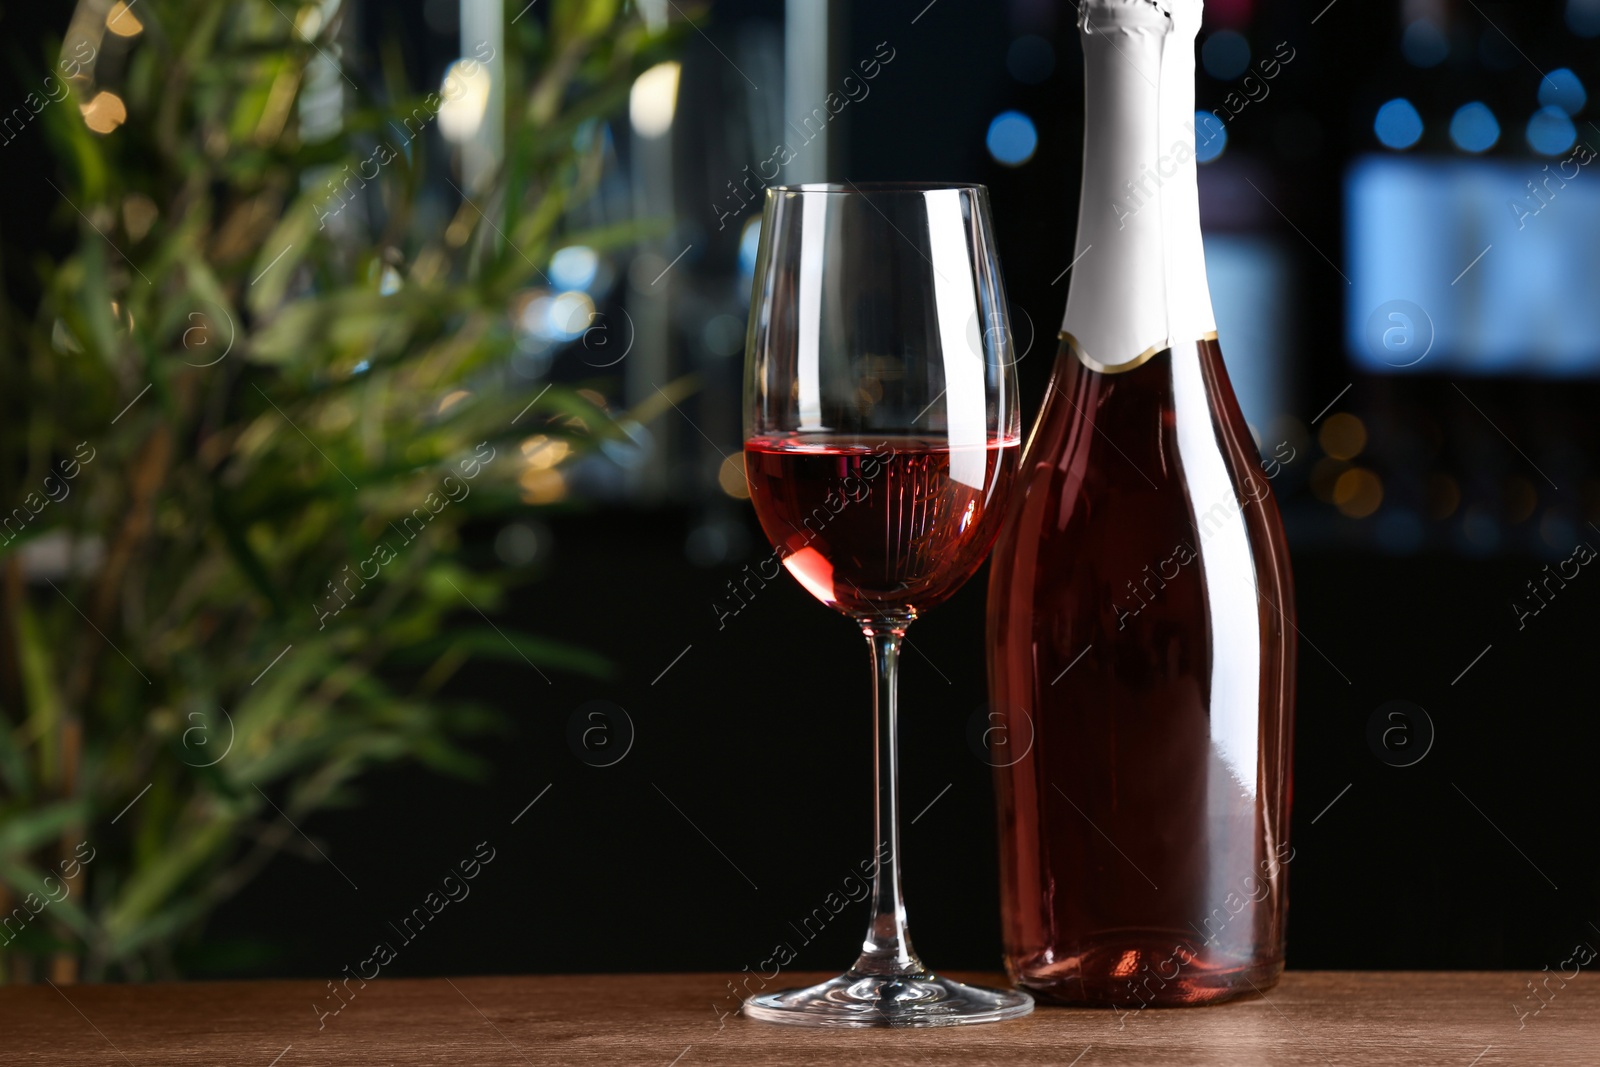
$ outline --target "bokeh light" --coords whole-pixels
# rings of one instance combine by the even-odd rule
[[[1592,37],[1600,35],[1600,0],[1568,0],[1566,12],[1566,21],[1569,28],[1576,34],[1583,37]]]
[[[86,124],[92,131],[103,134],[111,132],[127,120],[127,112],[125,104],[118,95],[109,91],[100,91],[90,101],[80,106]]]
[[[537,559],[549,535],[541,526],[537,527],[531,523],[518,521],[507,524],[497,534],[494,541],[495,553],[502,562],[511,567],[527,566]]]
[[[459,143],[469,140],[478,130],[486,113],[491,93],[491,78],[486,65],[470,59],[460,59],[447,66],[441,85],[441,102],[437,115],[438,127],[441,135],[448,141]]]
[[[1330,416],[1323,424],[1318,433],[1318,441],[1326,455],[1339,460],[1348,460],[1354,458],[1364,449],[1367,439],[1367,432],[1362,420],[1352,414],[1342,412]]]
[[[1575,115],[1582,110],[1586,102],[1586,91],[1581,81],[1573,71],[1567,68],[1560,68],[1551,72],[1541,80],[1538,92],[1538,101],[1541,105],[1558,107],[1568,115]]]
[[[513,301],[513,317],[520,331],[539,342],[556,342],[569,341],[583,334],[594,324],[595,306],[590,297],[581,291],[566,291],[553,294],[546,290],[536,288],[519,301]]]
[[[742,317],[729,314],[720,314],[709,317],[702,331],[702,340],[708,351],[717,356],[727,357],[735,355],[742,351],[745,339],[746,327],[746,320]]]
[[[1459,108],[1452,118],[1449,130],[1452,141],[1462,150],[1474,153],[1480,153],[1495,145],[1500,135],[1500,126],[1492,111],[1482,102],[1473,101]]]
[[[553,339],[569,340],[583,334],[592,323],[595,307],[591,299],[585,293],[568,291],[557,295],[548,303],[544,325],[545,335]]]
[[[1225,149],[1228,137],[1225,125],[1214,113],[1198,110],[1195,114],[1196,158],[1199,163],[1208,163],[1219,157]]]
[[[1352,518],[1366,518],[1378,510],[1383,498],[1382,483],[1376,474],[1363,468],[1351,468],[1340,475],[1333,488],[1333,501],[1342,514]]]
[[[750,495],[744,465],[743,453],[733,453],[726,457],[719,469],[718,482],[720,489],[727,495],[735,499],[748,499]]]
[[[549,469],[556,466],[570,454],[571,448],[569,442],[561,438],[552,438],[544,434],[535,434],[521,442],[520,449],[527,467],[533,469]]]
[[[635,132],[643,137],[652,138],[666,133],[673,121],[679,82],[680,64],[670,61],[658,64],[643,72],[635,81],[630,91],[629,104],[630,121]]]
[[[1421,117],[1414,106],[1406,98],[1396,98],[1385,103],[1378,109],[1373,128],[1378,140],[1387,147],[1398,150],[1409,148],[1420,139],[1424,129]]]
[[[1534,151],[1547,156],[1555,156],[1567,151],[1576,141],[1576,130],[1570,117],[1560,107],[1549,106],[1541,108],[1529,119],[1525,134],[1527,142]]]
[[[1019,166],[1027,162],[1035,153],[1038,142],[1037,131],[1032,120],[1019,111],[1006,111],[995,117],[988,128],[986,143],[989,152],[996,161],[1008,166]]]
[[[1222,81],[1230,81],[1238,77],[1248,69],[1251,58],[1251,50],[1245,37],[1236,31],[1224,29],[1211,34],[1201,47],[1201,60],[1204,70],[1212,77]]]
[[[1425,69],[1436,66],[1449,56],[1449,42],[1441,29],[1430,19],[1422,18],[1413,21],[1406,26],[1402,36],[1402,52],[1409,63]]]
[[[144,27],[141,21],[130,10],[130,5],[121,0],[116,0],[106,13],[106,26],[114,34],[125,37],[133,37],[142,31]]]
[[[556,470],[529,467],[525,469],[519,478],[522,502],[532,505],[539,505],[555,503],[565,498],[567,491],[565,480],[560,472]]]
[[[560,290],[586,290],[593,284],[598,272],[599,258],[594,249],[581,245],[572,245],[560,249],[552,255],[549,267],[549,277],[553,285]]]
[[[153,200],[144,194],[135,192],[128,195],[123,201],[122,208],[124,229],[135,242],[141,240],[150,230],[159,217],[159,209]]]

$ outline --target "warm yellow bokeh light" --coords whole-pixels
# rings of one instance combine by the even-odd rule
[[[546,470],[555,466],[565,459],[571,450],[569,443],[563,439],[549,437],[543,434],[538,434],[524,440],[521,445],[521,451],[529,470]]]
[[[519,482],[522,492],[521,497],[524,503],[535,505],[555,503],[566,497],[566,484],[561,474],[554,470],[530,467],[522,473]]]
[[[1375,473],[1362,468],[1353,468],[1340,475],[1333,489],[1333,501],[1344,515],[1354,518],[1365,518],[1374,513],[1381,504],[1383,495],[1382,483]]]
[[[111,132],[127,120],[126,106],[120,97],[110,91],[102,91],[80,108],[87,125],[92,131],[103,134]]]
[[[113,33],[123,37],[133,37],[144,29],[142,22],[131,12],[131,5],[125,3],[121,0],[116,0],[107,12],[106,19],[107,28]]]
[[[728,456],[719,468],[718,483],[723,492],[734,499],[748,499],[750,495],[742,453],[735,453]]]
[[[1367,442],[1367,432],[1361,420],[1353,414],[1339,413],[1328,418],[1319,432],[1319,442],[1327,455],[1335,459],[1348,460],[1360,454]]]
[[[147,234],[159,216],[157,205],[148,197],[140,193],[132,193],[125,198],[122,205],[123,221],[124,227],[130,238],[137,242]]]

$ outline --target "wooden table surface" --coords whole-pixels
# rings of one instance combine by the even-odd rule
[[[1553,978],[1536,1015],[1525,973],[1289,972],[1275,989],[1222,1005],[1115,1016],[1111,1011],[1041,1008],[1025,1019],[999,1024],[916,1030],[824,1030],[763,1024],[727,1014],[727,975],[652,975],[378,980],[361,987],[337,1015],[318,1016],[335,1004],[324,982],[300,981],[0,988],[0,1064],[122,1065],[212,1064],[296,1067],[313,1064],[569,1065],[822,1064],[832,1065],[1013,1064],[1107,1065],[1388,1064],[1488,1067],[1506,1064],[1600,1065],[1600,979],[1583,973],[1564,984]],[[806,984],[824,975],[792,975],[790,984]]]

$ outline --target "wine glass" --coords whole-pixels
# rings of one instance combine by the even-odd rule
[[[896,742],[898,654],[907,627],[921,612],[951,596],[978,569],[993,544],[1019,457],[1020,419],[1003,284],[993,244],[987,189],[977,184],[864,184],[778,186],[767,191],[753,288],[745,373],[745,466],[750,495],[763,528],[789,572],[819,600],[856,620],[869,642],[875,687],[876,792],[872,916],[860,956],[846,974],[812,987],[753,996],[743,1004],[746,1016],[766,1021],[827,1026],[927,1026],[993,1021],[1027,1014],[1034,1002],[1022,991],[983,989],[941,978],[924,965],[911,946],[901,894]]]

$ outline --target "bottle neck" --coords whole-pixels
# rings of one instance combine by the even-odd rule
[[[1206,278],[1199,222],[1194,102],[1195,44],[1203,6],[1200,0],[1082,0],[1079,25],[1085,60],[1085,131],[1083,176],[1073,274],[1063,329],[1089,364],[1115,368],[1161,349],[1214,336],[1215,325]]]

